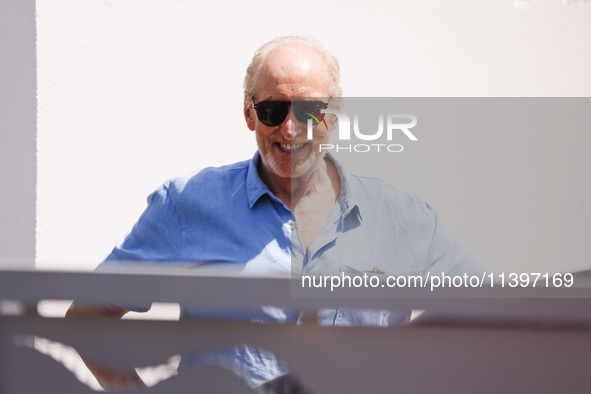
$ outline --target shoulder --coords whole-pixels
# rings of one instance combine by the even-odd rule
[[[211,192],[215,190],[230,188],[245,184],[250,161],[250,159],[232,164],[219,167],[210,167],[177,176],[169,179],[162,184],[161,188],[174,196],[190,194],[192,195],[207,191]]]
[[[405,190],[383,179],[364,174],[352,172],[348,177],[361,217],[369,223],[375,223],[379,226],[393,227],[408,233],[415,231],[426,223],[436,221],[436,213],[419,195]]]
[[[412,192],[403,189],[392,183],[380,178],[353,172],[349,174],[349,178],[356,197],[361,204],[388,204],[396,206],[400,206],[407,209],[411,208],[421,211],[426,211],[430,209],[427,203],[418,195]]]
[[[370,172],[346,165],[339,158],[329,154],[329,158],[333,161],[345,186],[345,190],[342,188],[346,196],[349,191],[358,204],[363,205],[371,204],[375,208],[380,207],[379,203],[385,203],[391,205],[402,205],[406,208],[412,207],[421,210],[427,205],[417,194],[401,189],[396,185],[375,175]]]

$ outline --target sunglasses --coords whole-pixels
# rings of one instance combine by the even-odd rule
[[[319,114],[321,109],[326,109],[329,104],[322,101],[307,101],[303,100],[299,101],[262,101],[255,104],[253,98],[253,107],[255,108],[258,118],[264,125],[272,127],[278,126],[282,124],[286,118],[289,112],[290,106],[293,106],[292,110],[295,117],[300,123],[307,123],[308,119],[312,119]]]

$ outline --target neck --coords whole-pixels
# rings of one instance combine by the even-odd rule
[[[263,181],[267,186],[290,210],[294,211],[301,200],[316,193],[333,193],[336,199],[340,192],[340,179],[334,163],[328,159],[324,158],[318,167],[308,173],[296,178],[283,178],[273,172],[268,170],[259,161],[259,173]]]

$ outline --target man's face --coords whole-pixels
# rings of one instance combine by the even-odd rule
[[[319,151],[319,144],[328,142],[329,134],[326,130],[322,131],[318,126],[314,127],[314,140],[307,140],[307,125],[296,120],[291,109],[285,120],[279,126],[268,126],[260,122],[252,105],[252,100],[245,99],[245,115],[249,128],[256,131],[256,136],[264,171],[270,172],[283,178],[295,178],[310,173],[320,166],[324,154]],[[255,87],[254,102],[258,103],[264,101],[290,101],[292,97],[328,97],[328,76],[326,67],[319,55],[313,49],[302,46],[280,47],[269,54],[257,80]]]

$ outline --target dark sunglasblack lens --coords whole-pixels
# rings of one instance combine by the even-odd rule
[[[283,123],[289,111],[289,107],[291,103],[288,101],[263,101],[253,105],[257,112],[257,116],[262,123],[268,126],[273,127],[278,126]]]
[[[308,119],[318,119],[322,118],[321,109],[326,109],[329,105],[327,103],[320,101],[293,101],[293,107],[294,114],[297,120],[302,123],[307,123]]]
[[[264,124],[268,126],[273,127],[281,125],[286,118],[289,111],[289,108],[292,104],[290,101],[262,101],[253,105],[256,110],[258,119]],[[302,123],[307,123],[308,119],[321,118],[320,110],[328,107],[327,103],[320,101],[302,101],[293,101],[293,110],[297,120]]]

